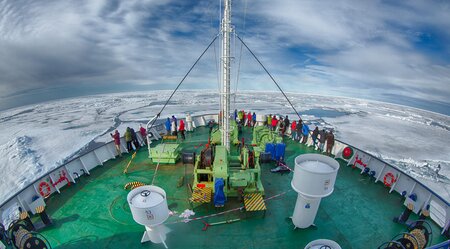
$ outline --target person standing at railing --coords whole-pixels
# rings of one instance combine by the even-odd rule
[[[282,128],[284,128],[284,122],[283,117],[280,116],[278,121],[277,124],[275,131],[280,132],[278,133],[282,133],[282,137],[284,135],[284,131],[282,131]]]
[[[133,128],[130,128],[130,130],[132,137],[132,143],[133,143],[136,150],[138,150],[140,146],[138,141],[136,133]]]
[[[114,140],[114,142],[116,150],[117,155],[115,156],[121,156],[120,141],[120,132],[119,134],[118,130],[115,130],[114,136],[111,132],[110,134],[111,136]]]
[[[242,110],[238,112],[238,115],[239,123],[243,124],[244,118],[244,114],[243,110]]]
[[[335,139],[332,129],[327,135],[326,137],[327,145],[326,153],[329,155],[331,155],[331,152],[334,145]]]
[[[325,129],[322,129],[319,133],[319,147],[320,151],[324,152],[323,151],[324,149],[324,145],[326,140],[326,135],[327,135],[325,131]]]
[[[166,118],[168,119],[165,121],[166,134],[169,135],[171,134],[171,122],[170,118]]]
[[[147,132],[146,130],[142,125],[141,123],[140,126],[139,131],[143,139],[143,144],[145,145],[147,144],[147,140],[146,138]]]
[[[270,113],[267,117],[267,125],[266,123],[267,127],[267,128],[271,129],[272,121],[272,116]]]
[[[271,125],[272,127],[272,131],[275,131],[276,129],[276,128],[278,121],[275,115],[272,117]]]
[[[291,124],[291,134],[292,140],[297,140],[297,122],[294,120]]]
[[[279,125],[280,123],[279,129],[282,137],[283,137],[287,129],[287,126],[286,128],[284,120],[280,120]]]
[[[297,133],[297,141],[300,142],[302,138],[303,123],[302,119],[299,119],[299,120],[296,127]]]
[[[315,150],[316,147],[316,141],[318,137],[319,133],[319,129],[317,125],[313,131],[311,136],[313,141],[313,146]]]
[[[290,121],[287,115],[286,116],[284,120],[284,131],[283,136],[288,130],[290,125]]]
[[[302,141],[303,144],[306,144],[308,139],[310,129],[309,128],[307,124],[305,123],[304,122],[302,129],[303,140]]]
[[[188,113],[186,117],[186,130],[189,131],[193,131],[193,121],[191,115]]]
[[[180,118],[179,131],[181,135],[181,137],[184,141],[185,139],[185,124],[183,120],[181,119]]]
[[[174,116],[176,115],[172,115],[172,125],[175,125],[175,131],[179,130],[178,129],[178,121],[176,117]]]
[[[173,136],[177,136],[177,122],[176,117],[175,119],[173,115],[172,117],[173,117],[171,121],[171,131]]]
[[[257,113],[253,112],[252,117],[252,126],[254,127],[256,124],[256,114]]]
[[[127,127],[127,128],[124,135],[126,143],[127,143],[127,148],[129,154],[132,150],[132,135],[129,127]]]

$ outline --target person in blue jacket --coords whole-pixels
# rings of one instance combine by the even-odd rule
[[[168,132],[165,134],[170,135],[171,131],[171,122],[170,118],[167,118],[166,122],[165,123],[166,132]]]
[[[302,128],[302,132],[303,138],[302,143],[306,143],[308,138],[308,135],[310,130],[307,124],[305,123],[304,123]]]
[[[253,123],[252,124],[254,127],[256,124],[256,116],[255,112],[253,112],[252,119]]]

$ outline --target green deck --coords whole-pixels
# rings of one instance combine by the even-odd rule
[[[269,171],[273,165],[262,164],[262,179],[266,194],[266,198],[288,191],[282,196],[266,201],[267,211],[264,218],[261,214],[247,214],[240,210],[204,220],[208,222],[214,222],[238,218],[246,219],[234,223],[210,227],[207,231],[202,231],[203,223],[199,221],[173,223],[181,219],[177,215],[169,218],[167,226],[171,231],[167,236],[167,245],[171,248],[302,248],[312,240],[323,238],[335,240],[344,248],[375,248],[399,233],[406,231],[406,227],[392,222],[392,218],[399,215],[404,208],[402,204],[403,199],[397,194],[388,194],[388,189],[380,183],[376,184],[366,176],[361,176],[359,170],[348,168],[342,160],[333,195],[322,199],[315,222],[316,228],[294,230],[289,217],[293,212],[297,194],[291,190],[290,182],[293,174],[274,174]],[[121,158],[109,161],[103,165],[91,171],[91,176],[79,178],[79,183],[63,188],[62,195],[56,194],[47,200],[47,211],[55,224],[40,232],[48,238],[54,248],[164,248],[163,244],[139,243],[145,228],[133,221],[126,199],[128,191],[123,189],[125,184],[132,181],[140,181],[149,184],[152,180],[156,164],[149,162],[147,149],[143,148],[139,151],[126,176],[122,172],[132,155],[126,155]],[[184,210],[191,208],[187,200],[190,196],[186,183],[192,181],[192,166],[184,166],[179,163],[175,165],[160,165],[154,184],[163,188],[167,192],[169,208],[180,213]],[[208,129],[200,126],[194,133],[187,133],[186,142],[180,147],[200,151],[207,141]],[[223,209],[215,209],[212,203],[195,207],[196,217],[222,211],[241,206],[235,198],[230,198]],[[317,153],[310,148],[295,143],[287,139],[287,164],[292,166],[297,155],[304,153]],[[438,227],[430,221],[433,227],[433,244],[443,241]],[[182,175],[187,175],[184,186],[177,188],[179,180]],[[245,127],[246,141],[250,141],[250,130]]]

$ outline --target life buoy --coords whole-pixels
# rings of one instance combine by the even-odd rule
[[[396,180],[394,175],[392,174],[394,173],[388,172],[389,173],[385,174],[384,178],[384,182],[385,186],[389,187],[393,186],[392,185]]]
[[[343,158],[346,159],[350,159],[353,155],[353,149],[350,147],[345,147],[342,153]]]
[[[39,192],[41,196],[45,198],[49,196],[51,194],[51,190],[50,185],[46,182],[44,181],[39,184]]]

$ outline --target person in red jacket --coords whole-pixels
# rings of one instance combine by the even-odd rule
[[[297,138],[297,130],[296,128],[297,124],[295,120],[291,123],[291,134],[292,140],[296,140]]]
[[[181,135],[181,137],[184,141],[185,137],[185,124],[183,120],[181,118],[179,122],[179,127],[178,129]]]
[[[278,121],[275,115],[274,115],[272,119],[272,131],[275,131],[278,123]]]
[[[249,111],[247,115],[247,126],[250,127],[252,126],[252,121],[253,117],[252,119],[252,113]]]
[[[147,143],[147,141],[146,134],[147,136],[146,132],[147,134],[146,128],[143,127],[141,123],[139,131],[144,141],[145,146]]]
[[[117,129],[116,131],[115,129],[115,133],[113,134],[110,133],[111,137],[114,139],[115,149],[116,147],[117,156],[121,156],[120,141],[120,134]]]

